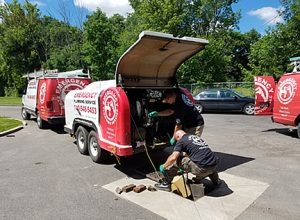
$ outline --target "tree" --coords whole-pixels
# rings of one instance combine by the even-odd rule
[[[251,71],[247,71],[247,79],[253,79],[253,76],[260,75],[272,75],[278,79],[286,70],[288,61],[290,57],[300,56],[300,40],[298,36],[300,36],[300,25],[299,27],[300,19],[299,13],[300,11],[300,0],[282,0],[286,10],[282,13],[285,19],[285,23],[279,24],[273,29],[269,30],[266,35],[253,45],[251,49],[250,62]]]
[[[237,23],[240,16],[239,12],[233,12],[231,5],[239,1],[237,0],[220,0],[216,1],[208,0],[155,0],[151,1],[145,0],[129,0],[130,4],[134,8],[135,12],[141,20],[141,25],[146,29],[171,33],[177,36],[208,36],[209,34],[224,30],[230,30],[237,26]]]
[[[209,39],[210,43],[204,51],[198,55],[185,62],[178,72],[178,78],[181,83],[207,82],[227,80],[232,72],[236,70],[231,68],[232,60],[232,45],[226,42],[229,38],[227,32],[235,28],[239,19],[239,12],[233,12],[231,5],[239,0],[224,0],[220,1],[204,0],[155,0],[151,1],[143,0],[131,0],[129,1],[135,12],[131,16],[128,21],[126,28],[130,28],[130,33],[138,34],[134,30],[149,30],[165,32],[181,37],[181,36],[204,37]],[[236,62],[240,61],[237,58]]]
[[[92,15],[90,15],[84,25],[83,34],[83,47],[84,59],[87,64],[91,67],[93,79],[98,80],[112,79],[114,77],[115,67],[118,58],[116,52],[119,46],[118,39],[118,33],[122,32],[124,28],[123,22],[124,18],[122,16],[116,15],[110,18],[109,18],[98,8]]]
[[[13,0],[11,4],[5,4],[4,6],[0,6],[0,16],[3,20],[0,24],[0,55],[1,65],[0,72],[1,80],[4,80],[4,86],[7,88],[11,88],[13,94],[17,94],[23,86],[22,75],[41,65],[42,60],[42,56],[38,39],[39,35],[38,29],[41,27],[40,16],[39,10],[33,5],[26,0],[23,6],[20,5],[17,0]]]
[[[60,71],[64,71],[82,68],[86,65],[83,60],[82,51],[82,32],[78,28],[70,26],[63,22],[57,20],[50,17],[43,17],[42,21],[44,25],[42,30],[41,28],[41,39],[44,50],[45,58],[45,62],[43,62],[43,69],[57,69]]]

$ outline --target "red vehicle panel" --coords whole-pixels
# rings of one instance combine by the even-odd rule
[[[101,132],[99,132],[100,145],[105,149],[116,154],[120,156],[125,156],[133,154],[133,150],[131,144],[131,130],[130,126],[131,122],[129,101],[126,94],[122,88],[118,87],[112,87],[102,92],[100,98],[100,107],[101,111],[100,116],[100,124]]]
[[[43,79],[39,79],[37,95],[37,108],[40,115],[43,120],[49,121],[49,118],[57,117],[65,115],[64,104],[65,97],[68,92],[72,90],[81,89],[83,88],[91,82],[91,79],[85,78],[45,78]]]
[[[274,100],[274,94],[276,85],[275,82],[274,78],[271,76],[256,76],[255,78],[254,76],[255,88],[255,115],[271,115],[273,110]]]
[[[300,116],[300,73],[293,73],[291,74],[286,74],[282,76],[277,85],[276,88],[273,113],[273,121],[279,123],[286,125],[296,126],[299,124]]]

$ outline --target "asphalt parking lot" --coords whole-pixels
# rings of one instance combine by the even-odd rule
[[[203,114],[205,121],[205,126],[203,137],[220,158],[220,175],[226,184],[226,188],[231,193],[223,194],[207,195],[200,199],[196,203],[165,192],[142,193],[138,195],[131,193],[118,195],[114,192],[115,186],[136,181],[151,184],[148,180],[133,175],[128,168],[145,166],[147,158],[143,155],[139,155],[129,158],[120,166],[113,160],[105,164],[94,164],[88,156],[79,155],[73,139],[66,134],[60,129],[39,130],[34,120],[28,121],[28,125],[18,132],[0,138],[0,219],[184,219],[300,219],[300,171],[300,142],[294,131],[289,131],[287,127],[272,123],[269,116],[248,116],[241,114]],[[6,107],[0,106],[0,116],[7,116],[20,118],[20,107]],[[166,149],[163,153],[155,152],[154,158],[167,154],[171,149]]]

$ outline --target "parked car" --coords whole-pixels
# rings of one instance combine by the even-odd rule
[[[196,109],[200,112],[218,111],[221,112],[243,112],[248,115],[254,114],[255,106],[255,99],[253,98],[242,95],[233,90],[229,89],[207,89],[202,91],[194,97]]]

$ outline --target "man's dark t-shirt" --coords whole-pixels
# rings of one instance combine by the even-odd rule
[[[181,123],[184,127],[184,128],[188,128],[195,127],[199,125],[203,125],[204,121],[202,116],[197,110],[192,102],[185,94],[180,91],[179,91],[177,95],[175,103],[171,107],[174,111],[174,116],[176,119],[180,119]]]
[[[195,135],[186,134],[182,136],[182,137],[176,144],[174,148],[174,151],[183,152],[187,153],[190,159],[196,164],[200,167],[204,167],[216,165],[218,161],[218,159],[215,155],[211,150],[204,140],[199,137]]]

